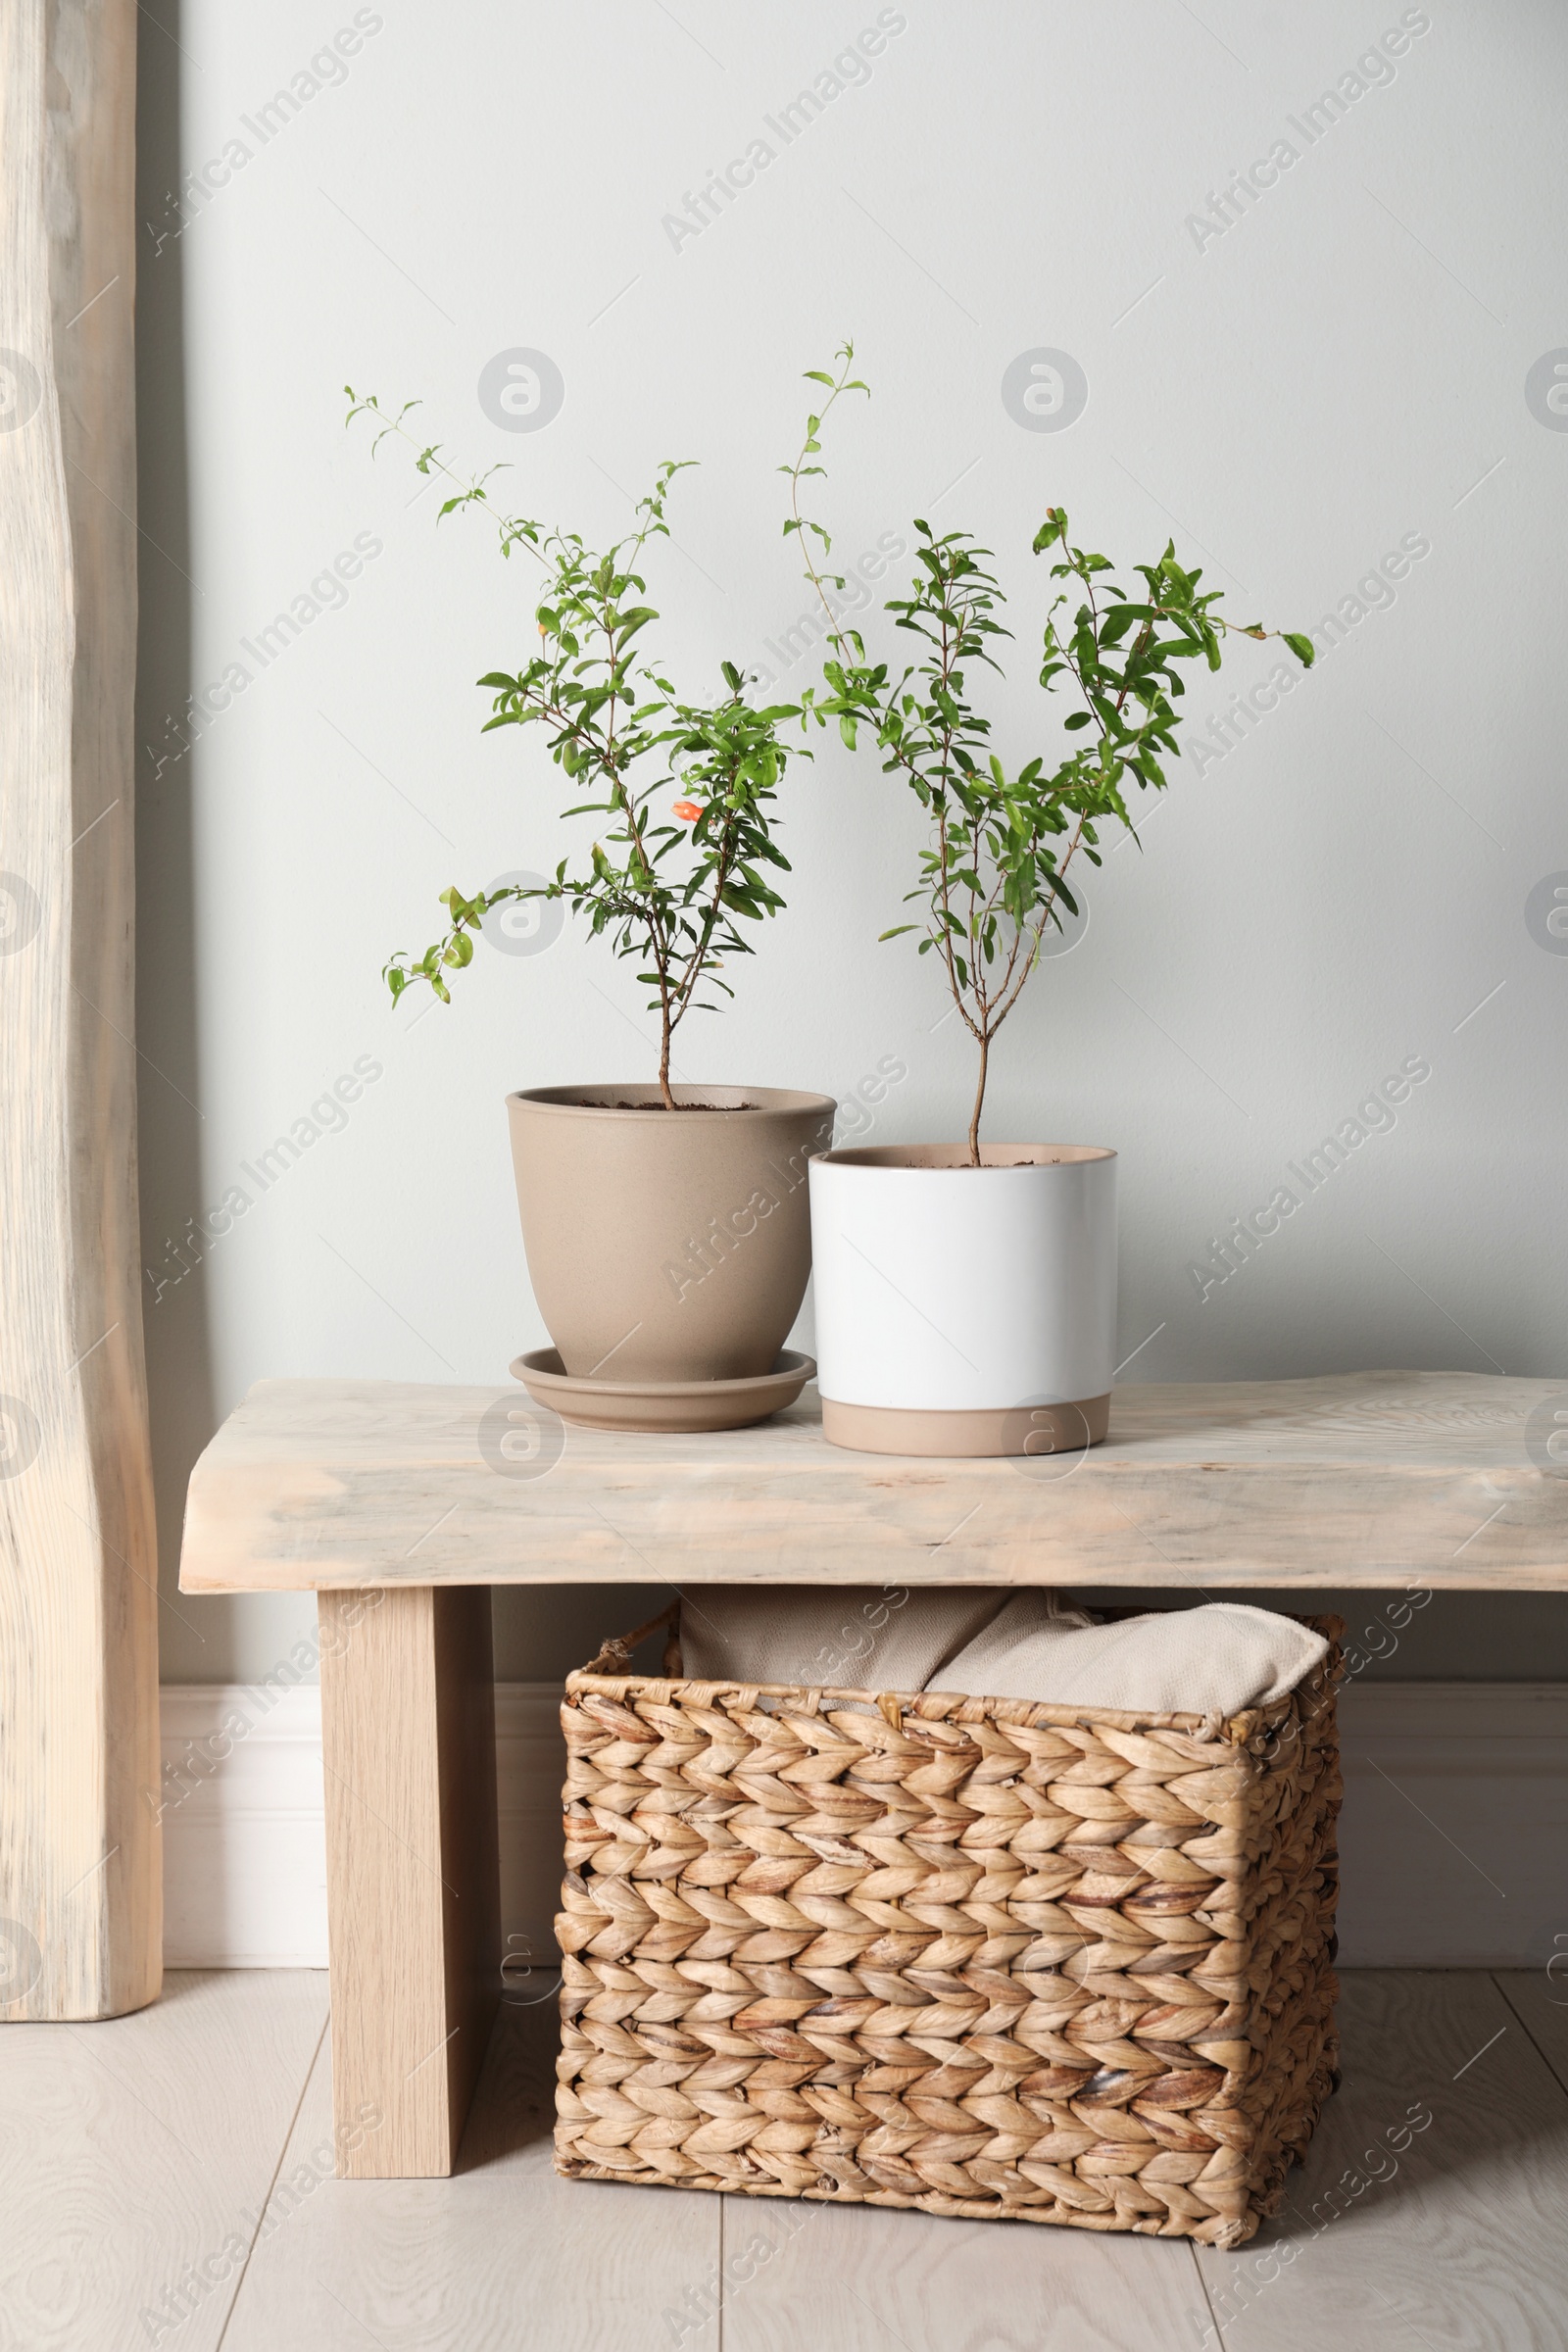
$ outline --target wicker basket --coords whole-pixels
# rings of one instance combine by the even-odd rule
[[[1227,1721],[982,1699],[683,1681],[671,1610],[567,1678],[563,1719],[568,1754],[557,2170],[569,2177],[900,2207],[1243,2244],[1274,2207],[1335,2081],[1335,1825],[1341,1789],[1334,1708],[1342,1620],[1307,1620],[1331,1638],[1330,1656],[1293,1695]],[[672,1627],[662,1680],[628,1675],[629,1651],[662,1623]]]

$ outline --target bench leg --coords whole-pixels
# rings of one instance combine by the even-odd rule
[[[501,1991],[491,1596],[487,1586],[320,1592],[318,1604],[327,1861],[333,2091],[339,2176],[355,2178],[432,2177],[450,2175]]]

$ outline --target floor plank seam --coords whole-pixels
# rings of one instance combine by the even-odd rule
[[[1523,2012],[1512,1998],[1498,1972],[1489,1972],[1494,1986],[1564,2095],[1568,2097],[1568,2083],[1550,2055],[1538,2039]]]
[[[329,2030],[330,2014],[322,2020],[321,2028],[303,2073],[300,2090],[282,2136],[274,2166],[257,2212],[256,2222],[214,2350],[221,2352],[244,2287],[253,2255],[259,2242],[264,2222]]]
[[[1198,2247],[1190,2237],[1186,2242],[1189,2261],[1197,2281],[1201,2308],[1192,2316],[1203,2326],[1198,2352],[1207,2352],[1211,2342],[1223,2352],[1223,2333],[1214,2311]]]

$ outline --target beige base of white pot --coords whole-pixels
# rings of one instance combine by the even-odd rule
[[[986,1409],[916,1409],[848,1404],[822,1397],[823,1435],[831,1443],[853,1450],[924,1457],[1024,1457],[1045,1459],[1076,1455],[1106,1438],[1111,1397],[1106,1394],[1078,1401]]]

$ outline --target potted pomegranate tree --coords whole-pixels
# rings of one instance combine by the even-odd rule
[[[831,1141],[834,1099],[803,1090],[679,1084],[670,1077],[671,1042],[684,1019],[733,994],[727,975],[752,949],[748,934],[784,906],[771,878],[789,869],[775,839],[777,791],[789,757],[779,731],[799,706],[755,707],[734,664],[721,664],[725,694],[711,705],[683,701],[644,649],[657,614],[640,569],[649,541],[667,535],[663,506],[678,465],[665,462],[628,538],[596,553],[575,533],[492,512],[503,555],[524,543],[545,566],[532,616],[538,647],[516,670],[496,669],[478,681],[493,697],[486,728],[537,726],[570,788],[567,814],[593,820],[585,855],[561,860],[551,881],[440,894],[449,917],[445,934],[416,957],[398,953],[384,969],[394,1002],[420,984],[449,1002],[449,976],[468,964],[487,914],[510,900],[559,900],[635,969],[657,1022],[657,1076],[647,1080],[518,1089],[507,1098],[528,1272],[559,1360],[522,1358],[521,1375],[568,1417],[646,1427],[724,1427],[785,1399],[767,1391],[810,1271],[806,1160]],[[351,409],[411,444],[420,470],[447,472],[437,447],[421,448],[397,415],[350,393]],[[489,507],[484,479],[465,484],[441,508]],[[812,1367],[803,1356],[777,1368],[798,1389]],[[746,1395],[702,1396],[714,1386]]]
[[[880,1452],[956,1455],[1075,1451],[1106,1436],[1114,1356],[1116,1302],[1116,1152],[1105,1145],[980,1140],[991,1049],[1033,973],[1050,930],[1076,909],[1074,866],[1101,863],[1103,827],[1132,827],[1126,792],[1165,787],[1161,759],[1175,751],[1182,662],[1220,666],[1226,634],[1278,635],[1304,666],[1313,659],[1309,637],[1228,623],[1169,544],[1155,562],[1132,567],[1141,587],[1119,585],[1106,559],[1072,544],[1066,513],[1052,507],[1032,543],[1061,585],[1045,625],[1040,686],[1074,691],[1062,748],[1009,765],[991,745],[989,723],[972,701],[976,669],[996,668],[1004,601],[986,551],[960,530],[940,536],[916,520],[916,571],[907,595],[885,606],[898,628],[921,640],[917,659],[898,672],[868,657],[861,637],[835,616],[828,532],[801,509],[802,482],[818,473],[821,422],[840,396],[867,388],[849,374],[854,348],[842,347],[836,374],[810,371],[828,394],[792,466],[789,533],[796,534],[830,629],[823,686],[802,698],[810,716],[835,721],[852,748],[868,733],[887,772],[914,794],[929,823],[910,919],[882,936],[914,935],[920,956],[934,956],[976,1053],[976,1084],[964,1141],[830,1151],[810,1165],[817,1359],[826,1436],[840,1445]]]

